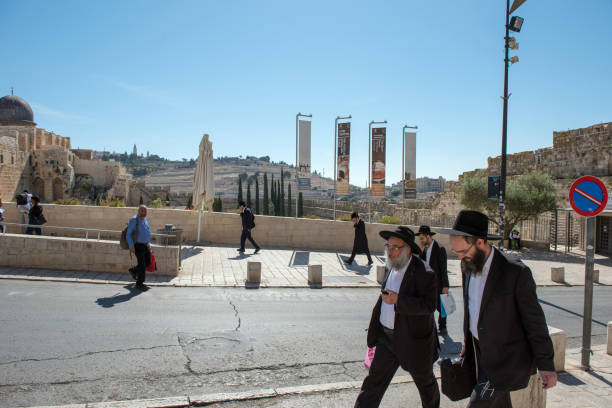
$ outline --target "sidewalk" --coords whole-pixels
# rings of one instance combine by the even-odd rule
[[[262,262],[262,280],[261,287],[307,287],[308,264],[321,264],[323,268],[323,287],[378,287],[376,280],[376,265],[384,265],[384,256],[373,256],[374,265],[368,267],[365,255],[358,255],[352,265],[347,265],[343,262],[351,255],[347,252],[320,251],[279,248],[263,250],[255,256],[250,249],[243,255],[237,252],[235,247],[216,245],[210,246],[183,246],[182,251],[182,269],[177,277],[171,277],[147,273],[147,284],[154,286],[161,285],[165,286],[244,287],[248,261]],[[584,284],[584,256],[574,253],[523,250],[519,253],[514,251],[531,269],[538,286],[571,286]],[[125,284],[133,281],[128,274],[74,272],[39,269],[10,268],[0,267],[0,279],[24,279],[96,283]],[[612,259],[596,255],[594,268],[600,270],[600,285],[612,285]],[[457,258],[450,257],[448,261],[449,280],[452,287],[461,287],[460,263]],[[550,280],[550,267],[565,267],[566,284],[557,283]]]
[[[291,407],[318,406],[327,408],[352,406],[361,386],[361,380],[337,383],[255,390],[247,392],[170,397],[151,400],[120,401],[99,403],[76,404],[54,408],[159,408],[205,406],[224,408],[280,407],[287,408]],[[580,349],[566,350],[566,371],[559,373],[557,386],[546,393],[547,408],[606,408],[612,406],[612,356],[606,355],[605,346],[593,347],[594,354],[591,358],[592,371],[586,372],[580,370]],[[382,401],[381,407],[419,406],[420,402],[418,392],[410,376],[396,376]],[[441,408],[461,408],[466,406],[467,400],[453,402],[441,395]],[[436,376],[439,380],[439,369],[436,363]]]

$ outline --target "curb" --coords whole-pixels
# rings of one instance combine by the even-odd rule
[[[249,391],[229,393],[220,393],[208,394],[197,396],[183,396],[163,398],[122,401],[113,401],[93,403],[47,406],[29,407],[32,408],[187,408],[192,407],[205,406],[217,403],[223,403],[235,401],[246,401],[280,397],[294,395],[301,395],[334,391],[338,391],[354,389],[358,389],[362,386],[362,381],[353,381],[349,382],[344,382],[299,386],[264,389],[253,391]],[[391,382],[391,384],[396,384],[413,383],[412,377],[408,376],[397,376]],[[436,379],[441,378],[437,374]]]

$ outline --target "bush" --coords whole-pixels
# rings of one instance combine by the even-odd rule
[[[153,200],[149,206],[151,208],[162,208],[163,206],[161,198],[156,198],[158,199]]]
[[[321,217],[314,215],[305,215],[307,216],[303,216],[300,218],[315,219],[321,219]]]
[[[378,221],[378,223],[385,224],[397,224],[395,225],[401,224],[401,220],[397,217],[393,216],[382,216]]]
[[[342,221],[352,221],[350,214],[345,214],[335,218],[337,219],[335,220]]]
[[[110,200],[101,200],[99,205],[101,206],[118,207],[125,207],[125,203],[120,199],[118,198],[114,198]]]
[[[66,198],[68,199],[59,200],[55,201],[54,204],[63,205],[79,205],[82,203],[76,198]]]

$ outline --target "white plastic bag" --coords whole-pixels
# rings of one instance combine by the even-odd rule
[[[450,294],[441,294],[440,297],[441,302],[447,315],[449,315],[453,313],[456,309],[456,304],[453,296],[449,293]]]

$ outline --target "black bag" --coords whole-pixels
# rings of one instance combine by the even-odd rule
[[[441,365],[441,383],[442,393],[448,397],[451,401],[456,401],[470,397],[471,394],[476,384],[476,374],[474,364],[464,363],[464,358],[460,357],[452,360],[448,358],[442,360]]]
[[[37,217],[37,219],[38,225],[42,225],[46,223],[47,223],[47,221],[43,214],[41,213],[39,217]]]

